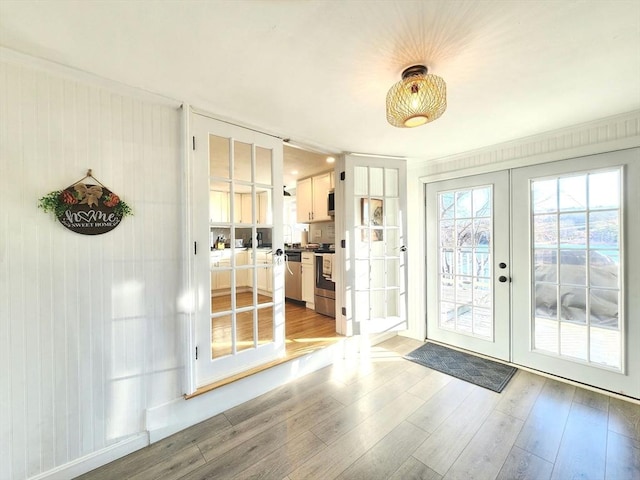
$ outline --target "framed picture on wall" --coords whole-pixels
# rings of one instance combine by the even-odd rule
[[[371,227],[368,229],[362,229],[362,241],[367,241],[369,236],[369,230],[371,233],[371,241],[383,241],[383,199],[365,198],[361,198],[361,225]]]

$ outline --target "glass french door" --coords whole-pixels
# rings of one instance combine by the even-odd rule
[[[510,280],[509,249],[509,175],[507,171],[473,176],[426,184],[427,255],[427,338],[508,361],[510,354],[509,332]]]
[[[346,234],[345,271],[345,306],[347,321],[346,332],[363,335],[407,329],[406,306],[406,265],[405,261],[406,239],[406,161],[345,155],[345,227]]]
[[[640,240],[640,150],[634,149],[517,169],[513,171],[513,352],[513,362],[608,390],[640,398],[640,302]]]
[[[198,292],[195,337],[198,351],[195,370],[197,388],[270,361],[284,354],[284,279],[281,259],[282,245],[283,186],[282,181],[282,142],[273,137],[214,120],[203,115],[193,114],[191,121],[195,147],[192,158],[192,225],[194,240],[194,274]]]

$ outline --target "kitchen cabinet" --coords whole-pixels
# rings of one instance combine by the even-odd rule
[[[258,217],[257,224],[268,224],[272,222],[271,209],[270,200],[268,192],[264,191],[257,194],[258,210]]]
[[[209,210],[210,222],[215,223],[224,223],[229,222],[229,195],[227,192],[210,190],[210,203]]]
[[[296,199],[297,219],[298,223],[308,223],[312,221],[313,203],[312,197],[313,193],[312,186],[312,178],[307,178],[302,180],[297,181],[296,192]]]
[[[230,290],[231,284],[232,251],[229,249],[219,251],[214,251],[211,255],[210,259],[211,273],[211,290]],[[238,288],[250,286],[249,277],[250,272],[246,269],[236,269],[236,288]],[[235,251],[235,265],[240,266],[247,265],[248,253],[246,250]]]
[[[259,292],[263,294],[270,294],[272,291],[272,276],[273,268],[267,268],[267,266],[272,266],[272,254],[270,250],[257,250],[256,253],[257,279],[257,287]]]
[[[327,213],[327,202],[328,194],[332,187],[331,172],[321,174],[298,181],[296,189],[297,219],[298,223],[308,223],[324,221],[331,221],[332,217]]]
[[[231,283],[231,266],[230,251],[228,254],[225,250],[213,252],[210,258],[211,290],[219,290],[230,289]]]
[[[237,223],[242,223],[242,214],[243,210],[242,205],[242,195],[238,193],[234,193],[234,222]]]
[[[236,193],[234,196],[234,219],[235,223],[242,223],[249,224],[253,223],[252,198],[252,193]],[[261,224],[267,224],[270,219],[270,204],[268,194],[267,192],[259,192],[256,197],[256,204],[257,214],[256,223]]]
[[[249,279],[249,270],[244,268],[240,269],[236,269],[236,288],[241,289],[239,288],[250,286]],[[248,253],[246,250],[242,250],[237,252],[235,257],[236,261],[236,266],[244,266],[248,264]]]
[[[302,269],[301,276],[301,290],[302,300],[306,302],[309,305],[314,303],[314,286],[315,282],[314,277],[315,274],[314,269],[314,258],[315,256],[313,252],[302,252],[302,260],[301,265]]]
[[[209,215],[211,223],[230,223],[230,197],[228,192],[210,190],[210,197]],[[252,197],[251,193],[236,193],[234,196],[234,204],[233,221],[236,223],[242,223],[249,224],[253,223],[252,201]],[[268,191],[258,192],[256,199],[256,204],[257,214],[256,223],[261,224],[266,224],[271,223],[272,219],[271,214],[271,203]]]
[[[330,171],[326,173],[318,176],[312,177],[313,197],[313,221],[331,221],[332,217],[328,213],[328,194],[331,189]]]
[[[240,223],[252,223],[253,218],[252,217],[252,196],[249,192],[245,194],[240,194],[241,201],[238,205],[241,211],[240,214]]]

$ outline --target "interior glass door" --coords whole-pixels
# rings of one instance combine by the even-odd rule
[[[426,189],[427,205],[427,338],[506,360],[510,355],[509,332],[509,284],[510,280],[509,251],[509,204],[508,171],[432,183],[428,184]]]
[[[345,222],[348,246],[345,258],[346,264],[346,290],[347,331],[362,335],[406,329],[406,266],[405,262],[406,240],[406,163],[402,161],[347,155],[345,159]]]
[[[638,398],[640,394],[640,345],[640,320],[625,313],[638,311],[638,295],[630,293],[640,291],[637,271],[639,258],[638,239],[640,235],[637,192],[640,187],[639,157],[637,149],[517,169],[513,171],[514,299],[514,362],[578,381]]]
[[[196,252],[197,276],[200,296],[196,329],[196,344],[199,350],[196,365],[197,386],[206,385],[270,361],[284,354],[284,296],[283,269],[278,250],[282,251],[282,145],[278,139],[198,115],[193,115],[195,146],[193,167],[194,211],[194,229],[202,253]]]

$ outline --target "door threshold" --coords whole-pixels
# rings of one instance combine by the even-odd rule
[[[200,387],[193,393],[184,395],[184,399],[188,400],[229,384],[274,367],[299,358],[305,356],[310,355],[317,351],[336,344],[347,337],[341,336],[330,337],[315,341],[307,341],[310,339],[286,339],[287,351],[285,356],[225,378],[204,386]]]

